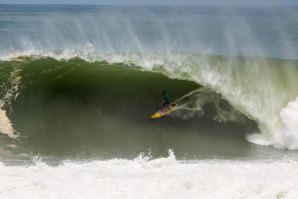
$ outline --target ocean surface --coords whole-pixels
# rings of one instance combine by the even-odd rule
[[[298,198],[298,7],[271,7],[143,6],[5,5],[0,6],[0,198],[188,198]],[[178,105],[173,112],[160,119],[150,119],[151,115],[161,108],[162,99],[159,93],[166,89],[171,101],[177,100]]]

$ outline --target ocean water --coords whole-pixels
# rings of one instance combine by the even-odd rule
[[[253,7],[121,6],[19,5],[0,5],[0,166],[1,198],[211,198],[297,198],[298,122],[298,7]],[[178,107],[164,118],[153,120],[149,117],[161,107],[162,101],[160,94],[161,90],[166,90],[171,100],[177,100]]]

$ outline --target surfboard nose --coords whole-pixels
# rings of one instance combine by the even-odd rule
[[[152,115],[151,118],[154,119],[162,117],[162,116],[164,116],[159,113],[156,113]]]

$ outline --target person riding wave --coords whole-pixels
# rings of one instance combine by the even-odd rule
[[[166,91],[162,91],[161,94],[162,97],[164,101],[162,106],[166,106],[170,104],[170,101],[167,95],[167,92]]]

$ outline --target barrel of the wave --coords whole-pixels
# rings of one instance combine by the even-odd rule
[[[177,105],[176,103],[173,103],[169,105],[164,107],[160,110],[152,115],[151,118],[154,119],[160,118],[168,114],[174,110]]]

